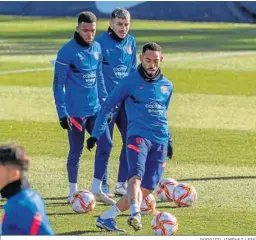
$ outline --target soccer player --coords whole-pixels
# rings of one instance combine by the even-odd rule
[[[69,183],[69,193],[68,202],[70,202],[72,196],[78,189],[77,181],[80,158],[83,152],[85,131],[91,132],[98,112],[107,96],[102,70],[102,53],[100,44],[94,41],[96,30],[96,16],[91,12],[82,12],[78,17],[78,24],[73,38],[61,47],[58,53],[55,65],[55,69],[53,87],[55,102],[60,124],[62,128],[68,130],[69,150],[67,161],[67,167]],[[107,167],[108,161],[106,160],[110,154],[112,146],[112,141],[109,133],[109,129],[108,128],[99,140],[96,155],[100,152],[102,156],[97,158],[101,165],[101,169],[97,174],[102,175]],[[105,202],[107,204],[113,205],[115,202],[102,192],[94,192],[96,200]],[[96,175],[95,177],[100,177]]]
[[[122,8],[117,8],[112,12],[108,30],[96,37],[96,41],[100,43],[103,55],[103,64],[102,69],[105,81],[106,89],[109,94],[121,80],[132,72],[136,70],[136,43],[134,37],[128,34],[130,26],[130,13],[126,10]],[[114,124],[116,124],[121,134],[122,140],[122,147],[119,159],[119,166],[118,177],[115,189],[115,194],[121,196],[126,194],[127,190],[127,186],[128,168],[126,156],[126,145],[127,123],[127,119],[124,104],[121,103],[113,108],[112,120],[109,124],[109,129],[112,138],[113,134]],[[100,181],[103,180],[102,188],[103,192],[110,194],[108,182],[108,174],[106,170],[104,175],[100,176],[100,179],[94,178],[93,181],[92,188],[95,192],[99,192],[99,186],[102,182]],[[104,157],[104,162],[108,161],[108,157],[104,152],[99,151],[96,156],[95,165],[95,174],[102,168],[101,162]]]
[[[129,209],[131,214],[128,218],[128,224],[133,227],[135,231],[142,229],[140,207],[143,198],[147,197],[155,188],[159,181],[163,173],[166,163],[166,157],[172,158],[173,151],[168,128],[167,112],[173,89],[172,83],[162,75],[160,67],[163,58],[161,54],[161,47],[155,43],[146,43],[143,47],[140,57],[141,64],[138,67],[137,71],[131,74],[120,82],[115,88],[108,98],[97,119],[90,138],[87,141],[87,148],[92,149],[99,138],[106,128],[106,121],[113,107],[125,99],[125,107],[127,114],[128,121],[127,144],[126,146],[128,162],[128,188],[127,195],[123,196],[117,203],[99,217],[96,225],[101,228],[111,231],[123,231],[116,226],[115,217]]]
[[[3,199],[4,198],[8,200],[4,206],[4,216],[2,222],[2,235],[55,235],[50,225],[46,212],[44,203],[40,195],[30,188],[25,175],[29,167],[30,158],[27,156],[22,147],[14,144],[10,144],[6,145],[0,145],[0,191]]]

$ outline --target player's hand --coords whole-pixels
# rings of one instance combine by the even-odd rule
[[[169,159],[172,159],[173,155],[173,149],[172,142],[168,142],[168,144],[167,155]]]
[[[70,118],[67,116],[64,117],[59,120],[59,122],[60,124],[63,129],[71,130],[72,128],[72,124]]]
[[[91,137],[87,139],[87,148],[90,152],[92,148],[94,148],[96,143],[98,139],[94,137]]]

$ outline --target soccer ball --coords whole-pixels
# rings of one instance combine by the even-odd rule
[[[152,230],[155,235],[173,235],[178,229],[178,225],[176,217],[170,213],[165,212],[161,212],[155,216],[154,217],[152,220],[151,225]]]
[[[152,213],[155,209],[156,205],[156,201],[154,196],[153,194],[149,194],[146,198],[143,199],[140,210],[141,210],[141,214],[144,215]]]
[[[174,188],[173,193],[173,198],[176,204],[181,207],[185,207],[192,206],[196,200],[197,198],[197,193],[195,188],[191,185],[184,183],[180,183]]]
[[[96,203],[96,201],[93,194],[90,191],[86,190],[80,190],[73,195],[71,201],[71,205],[74,212],[79,213],[86,213],[91,212],[94,210]]]
[[[171,178],[163,178],[165,179],[161,179],[156,188],[156,192],[158,197],[161,201],[165,201],[172,202],[173,200],[173,190],[178,183],[177,181]]]

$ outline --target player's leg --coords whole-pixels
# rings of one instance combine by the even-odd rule
[[[92,183],[91,190],[95,197],[97,201],[101,201],[107,204],[111,205],[115,204],[115,201],[110,198],[104,193],[102,191],[102,180],[105,172],[108,166],[108,160],[111,152],[112,146],[112,142],[108,128],[106,128],[106,130],[99,140],[97,142],[97,147],[95,156],[94,169],[94,177]],[[91,134],[92,129],[96,119],[96,116],[93,116],[89,118],[86,126],[87,131]]]
[[[141,179],[144,174],[144,166],[150,146],[147,140],[145,140],[139,137],[131,137],[128,139],[127,146],[128,168],[129,170],[128,177],[129,177],[128,184],[128,193],[120,199],[119,198],[118,202],[107,211],[102,214],[97,220],[97,226],[105,229],[109,231],[120,231],[116,225],[115,218],[123,212],[130,208],[131,216],[140,216],[139,211],[140,213],[141,197],[141,191],[140,187]],[[132,223],[135,230],[139,230],[141,227],[141,221],[136,223]]]
[[[167,146],[163,144],[152,143],[152,147],[148,155],[148,156],[145,167],[145,172],[148,174],[145,174],[141,184],[143,195],[143,199],[152,192],[153,192],[157,185],[161,179],[166,165],[167,151]],[[156,209],[153,213],[153,214],[157,214],[158,212]]]
[[[108,168],[106,168],[102,181],[102,191],[110,197],[113,197],[113,194],[111,194],[109,185],[108,180]],[[117,116],[117,111],[114,111],[112,114],[112,120],[108,125],[110,136],[113,141],[113,132],[115,123]],[[108,160],[109,162],[109,159]]]
[[[127,221],[128,225],[132,226],[135,231],[140,230],[142,227],[141,219],[140,208],[142,201],[141,183],[144,177],[145,169],[146,162],[151,148],[151,142],[146,139],[139,137],[133,137],[128,139],[127,144],[128,170],[129,168],[128,179],[128,190],[127,188],[128,199],[130,207],[130,211],[131,215],[129,216]],[[131,176],[137,177],[135,178]],[[139,177],[139,181],[138,178],[136,178]]]
[[[127,192],[127,186],[128,170],[128,166],[126,154],[126,146],[127,126],[127,118],[124,104],[123,103],[120,107],[119,113],[116,120],[116,124],[120,132],[122,139],[122,147],[119,159],[119,166],[118,177],[117,182],[115,188],[115,194],[121,196],[125,195]]]
[[[86,119],[82,118],[75,118],[71,117],[72,125],[72,130],[68,131],[68,133],[69,147],[70,147],[68,156],[67,161],[67,168],[69,183],[69,194],[68,201],[69,203],[71,199],[73,194],[78,190],[77,182],[80,157],[83,151],[84,144],[85,126]]]

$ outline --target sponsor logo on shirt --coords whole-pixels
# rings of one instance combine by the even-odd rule
[[[127,67],[128,66],[122,65],[118,65],[117,67],[113,68],[114,73],[117,78],[120,79],[124,78],[124,77],[128,76]]]
[[[148,113],[152,116],[156,116],[163,115],[165,111],[165,106],[162,105],[156,102],[150,102],[150,103],[145,105],[146,109],[147,107]]]
[[[96,72],[89,72],[91,73],[83,74],[83,78],[87,86],[88,87],[90,87],[94,86],[94,85],[96,81]]]

